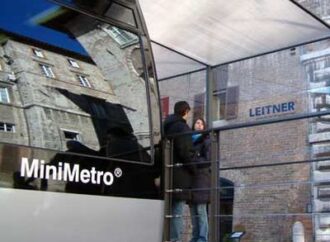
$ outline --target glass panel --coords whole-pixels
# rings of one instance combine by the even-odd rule
[[[179,52],[213,66],[273,51],[301,43],[306,43],[310,41],[329,37],[329,31],[328,26],[324,25],[290,1],[283,0],[273,1],[260,1],[252,0],[242,1],[238,0],[230,1],[214,1],[208,2],[184,0],[174,6],[172,1],[139,0],[147,25],[149,34],[154,41],[170,47]],[[327,0],[320,0],[320,3],[304,0],[295,1],[298,2],[306,2],[307,5],[317,6],[326,10],[326,5]],[[324,16],[325,21],[330,17]],[[255,33],[255,29],[260,30]]]
[[[221,130],[219,148],[220,164],[220,176],[231,181],[229,185],[220,185],[220,211],[218,215],[220,224],[220,236],[225,242],[233,232],[246,231],[241,240],[262,241],[289,241],[295,238],[298,242],[302,235],[293,231],[292,226],[297,221],[301,221],[307,230],[303,235],[305,241],[329,240],[330,208],[329,204],[330,150],[330,91],[329,77],[330,59],[329,54],[330,40],[320,42],[251,59],[216,68],[217,73],[221,76],[220,81],[216,77],[213,87],[216,92],[211,93],[218,105],[213,112],[214,116],[218,115],[213,124],[217,127],[237,127],[232,130]],[[160,82],[161,94],[170,96],[170,104],[179,99],[188,100],[201,92],[201,80],[197,81],[198,75],[187,74],[183,76]],[[239,125],[248,125],[254,122],[268,122],[284,118],[293,119],[289,121],[240,129]],[[316,117],[293,120],[303,115],[314,115]],[[325,115],[317,115],[317,111],[322,111]],[[229,120],[225,118],[229,114],[233,118]],[[191,218],[187,214],[187,222]]]
[[[21,3],[17,5],[6,1],[7,12],[0,10],[0,23],[2,43],[0,50],[13,59],[15,66],[8,64],[6,68],[7,73],[20,69],[16,74],[20,82],[11,82],[13,89],[12,105],[0,105],[0,112],[5,121],[16,125],[9,127],[2,123],[1,129],[7,129],[16,133],[9,134],[1,132],[0,141],[12,145],[2,146],[4,150],[20,150],[22,146],[27,147],[26,166],[33,165],[33,159],[44,160],[44,164],[58,167],[59,162],[71,162],[79,165],[80,169],[95,170],[109,172],[107,179],[114,176],[114,170],[118,167],[125,178],[108,186],[111,180],[104,180],[98,184],[67,184],[58,190],[92,194],[108,194],[138,197],[153,197],[157,192],[153,180],[158,174],[153,166],[154,150],[152,137],[160,138],[160,127],[158,97],[158,88],[154,79],[150,51],[146,41],[139,41],[139,36],[84,15],[57,7],[44,0],[41,4],[29,9],[29,5]],[[115,29],[124,38],[131,40],[129,44],[122,45],[104,29]],[[18,18],[12,24],[8,24],[9,12],[16,12],[19,8]],[[35,48],[47,57],[40,60],[30,51]],[[3,170],[4,155],[0,154],[0,177],[7,172]],[[22,156],[12,156],[11,162],[22,163]],[[68,64],[68,60],[72,63],[79,63],[80,69],[74,69]],[[15,166],[17,170],[11,172],[21,172],[19,167]],[[42,163],[35,165],[42,170]],[[17,181],[17,187],[25,187]],[[56,186],[51,189],[48,185],[49,190],[56,191]],[[153,125],[148,121],[152,117]],[[29,180],[26,188],[32,184]],[[149,96],[152,102],[147,101]],[[151,115],[149,111],[156,112]]]
[[[117,20],[128,24],[134,26],[136,26],[136,23],[134,17],[133,10],[121,5],[114,2],[110,5],[110,6],[108,10],[106,11],[105,16],[112,18]]]
[[[206,66],[184,55],[180,54],[182,52],[175,52],[170,48],[161,45],[154,42],[152,42],[152,48],[155,61],[158,80],[168,79],[172,77],[177,75],[181,75],[190,72],[196,72],[197,70],[206,69]]]
[[[275,240],[279,241],[291,238],[293,221],[301,221],[305,226],[310,225],[315,232],[320,236],[320,226],[313,223],[320,213],[329,218],[327,197],[328,181],[328,170],[319,171],[316,161],[327,157],[315,156],[313,145],[305,141],[309,134],[309,119],[272,124],[222,131],[220,137],[220,176],[231,181],[231,185],[220,185],[220,207],[224,207],[223,200],[231,203],[231,210],[226,211],[222,210],[219,215],[220,223],[224,224],[225,219],[230,219],[230,225],[228,230],[220,230],[221,237],[236,231],[245,231],[245,237],[249,234],[259,241]],[[221,191],[231,191],[234,195],[230,201]],[[313,232],[304,233],[306,240],[312,240]],[[273,231],[271,237],[268,233],[258,233],[262,231]],[[255,222],[259,225],[258,230],[254,230]]]
[[[8,88],[6,88],[0,87],[0,102],[7,103],[11,102],[9,100]]]
[[[205,120],[206,110],[207,110],[206,103],[202,97],[205,96],[206,84],[206,71],[205,70],[197,72],[188,74],[160,81],[159,84],[160,95],[169,97],[169,112],[171,115],[174,111],[174,104],[178,101],[184,100],[188,102],[191,108],[191,113],[188,117],[188,124],[191,125],[193,121],[197,116],[201,115]],[[198,96],[198,101],[195,100]]]
[[[60,4],[64,4],[65,6],[69,6],[76,9],[79,9],[93,15],[106,20],[113,20],[117,23],[120,23],[127,26],[137,28],[136,18],[135,14],[132,8],[135,7],[135,0],[121,0],[120,3],[112,0],[111,1],[107,0],[99,0],[95,1],[83,0],[54,0]],[[131,8],[127,6],[132,6]]]

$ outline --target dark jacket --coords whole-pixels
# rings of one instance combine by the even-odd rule
[[[211,187],[211,182],[210,163],[204,163],[210,160],[210,140],[208,136],[202,135],[197,140],[193,142],[193,146],[196,153],[192,161],[196,163],[196,171],[193,177],[192,185],[192,189],[202,189],[200,190],[193,190],[191,194],[191,202],[196,204],[201,203],[208,203],[210,200],[210,190],[206,190]]]
[[[193,152],[191,135],[183,135],[179,136],[176,136],[173,141],[173,163],[182,163],[184,164],[193,162],[192,161]],[[194,168],[191,166],[183,166],[179,167],[173,167],[173,188],[184,189],[191,189],[192,176],[194,172]],[[185,120],[179,115],[172,114],[165,119],[164,125],[164,129],[165,135],[181,134],[187,132],[191,131]],[[178,200],[189,200],[190,191],[185,191],[178,193],[173,193],[173,199]]]

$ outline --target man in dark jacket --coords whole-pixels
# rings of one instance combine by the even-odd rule
[[[188,166],[173,167],[173,189],[183,189],[183,192],[177,192],[173,193],[172,209],[172,213],[174,216],[171,220],[171,241],[181,241],[182,236],[183,224],[183,217],[182,217],[184,205],[189,198],[189,193],[187,189],[191,188],[192,178],[194,171],[194,167],[188,165]],[[164,129],[165,135],[182,134],[191,131],[191,130],[187,124],[187,120],[190,109],[190,107],[188,103],[184,101],[180,101],[175,104],[174,109],[174,114],[167,117],[164,123]],[[192,162],[192,154],[193,150],[192,145],[191,135],[181,135],[179,136],[175,136],[173,140],[173,163],[180,163],[184,164]]]

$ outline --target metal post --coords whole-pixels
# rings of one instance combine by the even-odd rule
[[[212,68],[208,66],[206,70],[206,119],[207,125],[209,128],[212,127],[212,122],[214,119],[214,110],[213,112],[214,106],[214,99],[213,94],[214,86],[213,77]]]
[[[218,188],[219,184],[219,168],[218,151],[219,153],[218,147],[218,143],[219,137],[218,133],[212,131],[211,136],[211,162],[212,160],[211,167],[211,199],[209,216],[210,222],[210,242],[218,242],[219,240],[219,232],[220,228],[219,219],[219,202],[220,204],[219,196],[219,192]]]
[[[163,144],[164,158],[164,203],[165,201],[164,210],[164,223],[163,240],[164,242],[169,241],[170,241],[170,221],[172,213],[172,193],[168,191],[171,190],[173,185],[173,178],[172,180],[173,174],[173,167],[171,167],[172,163],[172,143],[171,141],[166,139]]]

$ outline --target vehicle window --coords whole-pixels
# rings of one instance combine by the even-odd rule
[[[62,151],[71,150],[66,143],[71,138],[85,147],[93,151],[91,155],[148,164],[152,163],[154,136],[159,136],[159,127],[153,127],[150,121],[159,114],[150,114],[156,111],[158,94],[152,72],[150,50],[145,40],[135,34],[128,31],[77,12],[53,5],[45,1],[44,6],[37,10],[33,7],[27,16],[32,16],[27,19],[21,19],[10,26],[2,26],[2,36],[7,40],[1,47],[1,51],[14,61],[6,68],[16,73],[21,82],[16,82],[10,107],[0,105],[0,113],[12,113],[2,122],[15,124],[15,134],[10,137],[0,137],[3,142]],[[75,3],[86,5],[86,1],[74,1]],[[71,68],[72,64],[80,68]],[[25,26],[26,21],[32,26]],[[26,103],[30,108],[24,108]],[[69,134],[70,129],[75,132]],[[149,76],[153,82],[148,81]],[[63,135],[63,130],[68,130]],[[110,10],[105,14],[111,14]]]

